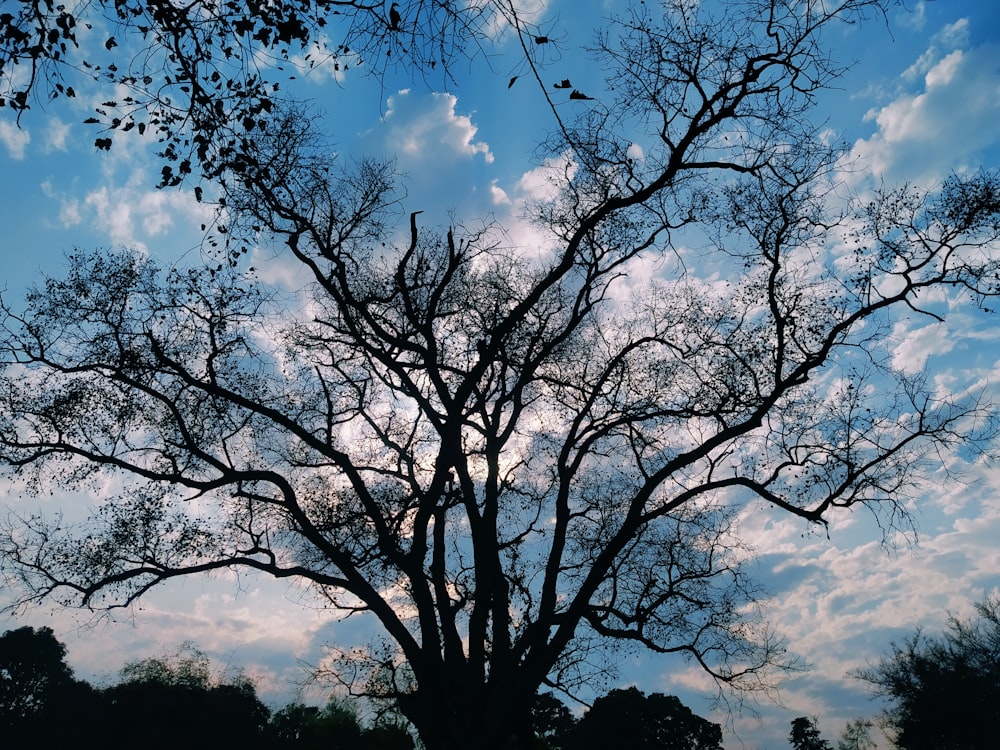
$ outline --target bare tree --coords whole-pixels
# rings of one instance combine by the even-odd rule
[[[311,583],[328,604],[344,612],[369,612],[383,627],[385,643],[345,657],[341,675],[358,692],[396,700],[428,748],[500,748],[527,741],[533,696],[542,683],[572,692],[614,644],[687,655],[736,690],[766,687],[782,646],[754,614],[755,584],[741,565],[749,556],[733,526],[740,512],[778,510],[821,525],[835,509],[865,504],[889,527],[903,521],[907,488],[943,447],[980,438],[982,407],[973,397],[948,398],[889,363],[887,334],[895,309],[934,315],[926,293],[968,294],[980,306],[997,294],[1000,180],[987,172],[949,180],[936,191],[890,189],[856,206],[834,201],[836,152],[821,143],[808,120],[812,97],[838,73],[817,40],[824,27],[882,9],[877,0],[759,0],[716,6],[675,0],[656,18],[640,10],[613,21],[594,49],[612,84],[572,119],[552,102],[555,197],[529,209],[545,247],[507,247],[501,228],[426,230],[416,210],[396,242],[397,197],[391,164],[333,161],[299,111],[276,108],[219,173],[233,232],[268,232],[311,277],[295,305],[232,265],[161,269],[138,253],[76,253],[65,279],[49,278],[30,295],[25,314],[5,305],[0,457],[39,489],[115,474],[126,488],[79,528],[33,516],[12,522],[2,549],[7,574],[18,578],[27,602],[46,599],[95,608],[128,605],[158,583],[181,576],[240,567]],[[657,281],[635,283],[633,269],[654,262]]]

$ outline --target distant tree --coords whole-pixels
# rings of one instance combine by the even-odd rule
[[[299,703],[293,703],[280,710],[272,717],[271,725],[277,736],[280,747],[307,750],[321,750],[326,747],[332,750],[359,750],[363,747],[362,738],[362,728],[355,710],[349,705],[337,699],[333,699],[323,707],[309,706]]]
[[[300,702],[293,702],[274,712],[270,719],[271,732],[275,740],[276,748],[306,748],[319,742],[313,740],[315,722],[320,709],[316,706],[309,706]]]
[[[66,649],[64,645],[56,639],[51,628],[45,627],[35,629],[27,626],[5,632],[0,638],[0,721],[6,726],[44,710],[56,692],[73,681],[72,671],[65,662]]]
[[[175,656],[168,658],[150,658],[130,663],[122,670],[120,682],[103,690],[105,731],[103,748],[131,750],[138,746],[152,750],[176,750],[181,747],[196,750],[248,750],[270,748],[268,733],[269,710],[257,697],[254,685],[247,679],[240,677],[228,680],[212,679],[207,655],[188,644]]]
[[[874,724],[870,719],[859,718],[848,722],[837,745],[837,750],[875,750],[876,744],[870,735]]]
[[[794,750],[831,750],[828,742],[822,739],[814,718],[804,717],[797,717],[791,721],[792,728],[789,736],[789,740]]]
[[[392,721],[378,721],[362,731],[363,743],[366,750],[415,750],[416,744],[410,729],[402,722]]]
[[[379,721],[368,727],[363,727],[354,707],[349,703],[335,697],[323,707],[308,706],[299,702],[291,703],[273,714],[270,724],[275,747],[286,750],[414,750],[414,739],[405,727],[391,721]]]
[[[606,750],[619,747],[632,750],[722,750],[722,731],[719,725],[697,716],[676,697],[657,693],[646,695],[635,687],[617,689],[596,700],[577,725],[566,746],[572,750]]]
[[[0,738],[6,747],[90,747],[87,730],[94,715],[95,695],[89,685],[74,678],[72,671],[65,661],[66,649],[49,627],[33,628],[27,626],[5,632],[0,638]]]
[[[892,730],[896,746],[902,750],[985,750],[996,748],[1000,729],[1000,595],[994,595],[976,604],[976,615],[966,621],[952,616],[946,631],[938,637],[927,636],[920,629],[901,644],[892,644],[891,653],[874,666],[858,672],[857,676],[874,685],[877,695],[887,698],[891,705],[885,712],[886,725]]]
[[[539,740],[544,748],[551,750],[561,750],[566,746],[576,726],[577,721],[566,705],[550,692],[543,692],[538,694],[532,707],[532,726],[534,734]]]

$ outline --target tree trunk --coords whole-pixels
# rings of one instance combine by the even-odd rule
[[[446,688],[437,694],[432,691],[424,690],[400,699],[399,704],[402,711],[416,728],[426,750],[534,750],[537,746],[531,726],[531,709],[533,694],[523,691],[516,695],[511,694],[503,695],[482,688],[458,691],[453,688]]]

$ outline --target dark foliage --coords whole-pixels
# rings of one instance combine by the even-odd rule
[[[216,680],[212,677],[207,656],[188,643],[176,656],[168,658],[150,658],[128,664],[122,671],[120,682],[101,691],[103,724],[109,728],[102,745],[110,750],[123,750],[140,746],[154,750],[175,750],[182,747],[194,750],[267,749],[270,711],[258,700],[254,685],[247,679]]]
[[[300,703],[293,703],[276,712],[271,719],[271,731],[274,738],[273,748],[294,750],[414,750],[415,744],[412,735],[402,724],[382,721],[367,727],[362,726],[350,704],[335,699],[324,707],[307,706]]]
[[[414,750],[414,739],[405,726],[388,720],[363,727],[350,705],[335,700],[323,707],[292,703],[273,714],[259,701],[253,682],[243,677],[213,678],[206,655],[188,643],[173,657],[144,659],[126,665],[117,684],[98,689],[75,679],[65,661],[65,648],[48,628],[23,628],[0,635],[0,738],[5,748],[80,748],[84,750],[134,750],[138,747],[158,750]]]
[[[831,750],[828,742],[822,738],[819,730],[814,719],[807,717],[798,717],[792,720],[789,740],[794,750]]]
[[[874,724],[869,718],[858,718],[848,722],[845,727],[837,744],[837,750],[876,750],[876,745],[871,735]]]
[[[939,636],[928,636],[919,630],[901,644],[894,644],[890,654],[873,667],[859,672],[858,676],[874,685],[879,695],[888,699],[891,707],[884,713],[889,727],[893,732],[895,744],[901,750],[987,750],[997,746],[997,732],[1000,725],[1000,597],[995,596],[977,604],[977,616],[968,620],[953,618],[947,631]]]
[[[5,632],[0,638],[0,738],[6,747],[71,747],[85,748],[96,747],[92,736],[86,729],[93,717],[97,698],[90,686],[75,679],[71,670],[65,662],[66,647],[56,639],[51,629],[24,627]]]
[[[621,690],[612,690],[605,696],[597,699],[575,728],[568,746],[569,750],[603,750],[618,747],[634,750],[661,750],[666,747],[675,750],[722,750],[722,731],[720,726],[696,715],[675,697],[656,693],[648,695],[632,687]]]
[[[540,747],[550,750],[568,750],[571,746],[570,741],[573,731],[577,725],[577,721],[566,705],[548,691],[537,694],[531,711],[532,725],[532,731],[540,743]]]

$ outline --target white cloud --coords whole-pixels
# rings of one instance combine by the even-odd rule
[[[136,244],[132,209],[128,201],[121,201],[113,199],[111,193],[107,187],[103,187],[88,194],[85,200],[85,205],[96,213],[96,223],[109,237],[112,243],[127,245],[132,245]]]
[[[774,594],[763,609],[787,639],[792,653],[802,656],[811,666],[806,673],[789,676],[781,692],[782,703],[795,715],[818,714],[829,727],[841,728],[846,720],[878,710],[867,707],[867,687],[850,673],[875,661],[895,642],[922,626],[930,633],[941,632],[949,614],[968,615],[972,604],[1000,584],[1000,553],[995,540],[1000,537],[1000,516],[997,512],[997,488],[1000,484],[1000,469],[979,465],[967,467],[969,475],[980,479],[966,486],[945,478],[931,481],[914,508],[920,533],[919,544],[888,551],[878,540],[879,531],[871,522],[832,526],[829,536],[805,533],[806,523],[761,512],[747,513],[740,524],[745,538],[767,554],[761,559],[764,582],[772,587]],[[750,738],[761,729],[743,722],[739,731]]]
[[[921,82],[919,90],[908,90],[897,94],[895,99],[869,111],[865,118],[878,126],[870,137],[856,141],[853,155],[876,176],[891,182],[903,181],[932,182],[940,180],[950,172],[974,168],[983,151],[996,143],[996,123],[1000,117],[1000,69],[995,65],[1000,49],[993,45],[945,51],[941,48],[960,46],[967,41],[968,25],[964,20],[946,27],[935,38],[935,43],[903,74],[901,81]]]
[[[636,161],[642,161],[645,157],[644,151],[640,145],[636,143],[631,143],[626,152],[628,157]]]
[[[923,75],[941,59],[943,52],[969,46],[969,25],[968,20],[963,18],[942,28],[938,33],[933,36],[927,49],[901,76],[906,80],[913,81]]]
[[[936,87],[948,85],[954,80],[956,73],[963,59],[963,54],[961,50],[955,50],[948,55],[930,69],[925,76],[925,83],[928,90],[934,89]]]
[[[27,145],[30,143],[30,134],[25,128],[19,128],[15,125],[5,120],[0,120],[0,142],[4,145],[7,150],[9,157],[19,161],[24,159]]]
[[[327,35],[322,35],[312,41],[308,50],[300,54],[290,56],[286,63],[296,67],[300,78],[314,85],[322,85],[332,80],[339,84],[343,84],[347,78],[348,72],[352,69],[358,69],[363,70],[363,60],[356,54],[343,54],[333,55],[328,51],[337,47]]]
[[[897,21],[901,26],[908,27],[915,30],[919,30],[923,28],[926,22],[926,4],[925,0],[919,0],[913,8],[905,7],[897,14]]]
[[[78,225],[83,221],[83,217],[81,213],[79,201],[75,199],[70,199],[61,203],[59,214],[59,218],[60,222],[64,228],[69,228]]]
[[[49,118],[48,128],[46,135],[46,149],[49,151],[67,151],[67,141],[70,131],[70,125],[55,117]]]
[[[471,0],[470,6],[482,8],[487,14],[482,26],[483,33],[492,38],[499,40],[512,31],[509,12],[502,9],[502,6],[495,6],[482,0]],[[544,22],[544,18],[551,0],[515,0],[512,4],[514,13],[522,24],[540,24]]]
[[[934,42],[953,47],[964,46],[968,44],[970,36],[970,28],[968,18],[960,18],[954,22],[945,26],[934,38]]]
[[[133,184],[120,187],[103,186],[91,191],[81,200],[69,195],[56,195],[50,185],[48,195],[61,201],[59,219],[65,228],[87,221],[112,244],[147,249],[153,239],[183,235],[186,240],[194,241],[194,230],[202,223],[209,223],[213,215],[210,205],[197,203],[191,193],[174,190],[141,190]],[[176,246],[167,250],[178,250]]]
[[[955,344],[955,337],[948,335],[948,326],[944,323],[935,322],[918,328],[911,328],[907,322],[900,322],[895,325],[892,338],[902,341],[895,348],[892,355],[894,368],[905,374],[914,375],[923,370],[930,356],[950,352]]]
[[[543,164],[524,173],[519,180],[517,187],[525,199],[545,202],[554,200],[558,195],[563,185],[574,176],[578,167],[568,152],[560,156],[546,159]]]
[[[458,114],[456,110],[457,96],[445,93],[434,93],[422,97],[404,90],[389,98],[385,121],[388,127],[385,133],[385,141],[399,156],[401,160],[419,165],[432,164],[436,166],[456,160],[482,155],[486,163],[493,163],[494,157],[487,143],[474,140],[478,129],[472,122],[471,116]]]
[[[506,192],[496,184],[495,180],[490,187],[491,194],[494,205],[506,205],[510,204],[510,199]]]

